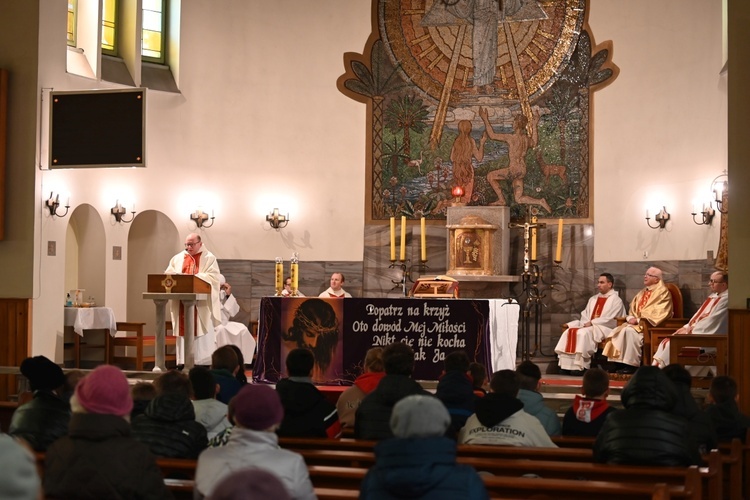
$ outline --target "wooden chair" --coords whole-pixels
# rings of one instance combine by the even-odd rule
[[[658,346],[658,340],[655,344],[655,333],[660,332],[662,335],[671,329],[672,334],[687,321],[683,317],[683,301],[682,294],[678,286],[673,283],[665,283],[670,293],[672,300],[673,310],[672,317],[666,319],[657,325],[652,325],[646,320],[642,319],[639,324],[642,328],[643,337],[642,358],[642,365],[646,366],[651,364],[653,358],[653,354]],[[617,318],[618,326],[624,323],[626,318]]]
[[[116,365],[125,364],[134,364],[136,370],[143,371],[145,362],[155,362],[155,353],[148,356],[144,354],[144,347],[155,347],[155,336],[145,336],[143,330],[146,323],[140,322],[116,322],[117,332],[134,332],[136,336],[117,337],[111,338],[109,343],[108,362]],[[166,335],[165,340],[165,346],[176,346],[176,337],[171,335]],[[165,361],[171,361],[176,364],[176,353],[165,353]],[[117,356],[114,350],[118,347],[125,347],[125,354]],[[134,356],[127,356],[127,347],[135,347],[136,352]],[[172,330],[171,322],[167,322],[166,327],[167,332]]]

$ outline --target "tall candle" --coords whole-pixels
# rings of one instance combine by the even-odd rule
[[[390,217],[390,261],[394,262],[396,259],[396,250],[395,221],[395,217]]]
[[[557,243],[555,259],[556,262],[562,262],[562,247],[563,225],[563,219],[559,217],[558,222],[558,228]]]
[[[275,281],[276,295],[280,297],[283,287],[283,262],[281,258],[277,256],[275,267]]]
[[[427,260],[426,239],[426,225],[425,218],[421,217],[420,221],[421,231],[421,261],[425,262]]]
[[[399,260],[403,262],[406,260],[406,217],[402,215],[401,220],[401,230],[400,249],[400,253]]]
[[[293,291],[299,290],[298,289],[299,277],[299,273],[298,268],[299,264],[296,262],[292,262],[290,266],[290,273],[292,282],[291,286]]]
[[[531,258],[532,262],[537,260],[537,231],[536,227],[531,229]],[[534,216],[531,220],[532,224],[536,224],[538,219]]]

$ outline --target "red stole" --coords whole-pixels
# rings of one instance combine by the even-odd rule
[[[638,303],[638,311],[636,312],[640,312],[646,305],[647,304],[651,294],[651,290],[647,289],[646,289],[643,294],[643,295]]]
[[[579,328],[570,328],[568,331],[568,336],[566,344],[565,353],[575,353],[577,345],[577,332]],[[591,319],[595,319],[600,317],[602,313],[604,307],[609,297],[598,297],[592,313]]]
[[[719,296],[715,297],[710,297],[705,300],[697,312],[690,321],[689,324],[691,326],[703,319],[707,317],[711,314],[712,310],[719,301]]]
[[[201,252],[193,256],[186,252],[184,256],[182,267],[182,273],[195,275],[199,271]],[[184,306],[181,301],[179,314],[181,318],[179,328],[179,336],[184,337],[185,333],[184,319],[185,315],[184,310]],[[195,312],[194,325],[197,325],[198,317],[196,308]]]
[[[328,294],[330,298],[344,298],[344,295],[336,295],[332,293],[329,292]]]

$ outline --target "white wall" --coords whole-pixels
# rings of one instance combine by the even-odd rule
[[[715,219],[712,227],[694,225],[690,214],[692,201],[709,191],[711,180],[727,168],[727,80],[719,74],[722,67],[721,0],[592,0],[589,21],[596,41],[614,40],[613,60],[620,68],[618,80],[594,96],[593,144],[595,227],[595,262],[705,259],[709,250],[717,254],[720,218]],[[665,231],[653,230],[646,227],[645,210],[650,202],[652,222],[654,210],[664,204],[673,218]]]
[[[344,72],[343,53],[361,53],[371,30],[371,0],[191,0],[182,3],[180,95],[148,91],[147,169],[37,171],[38,216],[36,223],[39,266],[36,270],[32,353],[54,356],[54,335],[61,334],[66,220],[52,219],[42,210],[41,201],[52,186],[70,190],[73,208],[88,203],[100,213],[105,233],[106,305],[114,308],[116,317],[126,316],[127,249],[129,225],[114,224],[109,210],[117,197],[134,197],[138,211],[155,210],[167,216],[183,236],[196,228],[187,216],[199,204],[216,211],[216,226],[201,232],[208,247],[222,259],[271,259],[299,251],[302,260],[361,260],[363,253],[366,138],[364,105],[347,98],[336,89],[336,79]],[[590,23],[594,41],[614,40],[614,61],[621,69],[618,80],[594,96],[593,143],[596,261],[639,261],[648,250],[650,259],[701,259],[718,245],[718,222],[711,228],[695,226],[690,219],[691,201],[726,165],[726,82],[721,76],[721,0],[591,0]],[[106,88],[112,86],[65,73],[65,1],[44,2],[40,22],[38,91]],[[653,231],[645,226],[645,204],[651,197],[666,205],[674,219],[667,231]],[[269,230],[263,218],[275,206],[291,214],[291,224],[281,232]],[[46,257],[46,241],[58,241],[58,256]],[[123,247],[123,261],[112,261],[112,246]]]

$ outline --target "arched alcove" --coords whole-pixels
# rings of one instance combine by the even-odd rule
[[[159,211],[147,210],[138,214],[133,221],[128,235],[127,260],[127,320],[135,322],[146,322],[145,331],[151,334],[155,333],[155,307],[152,301],[143,300],[142,293],[146,291],[147,281],[147,275],[161,273],[166,269],[170,259],[182,249],[181,238],[173,222],[165,215]]]
[[[98,211],[90,205],[82,204],[75,209],[71,215],[66,234],[65,271],[65,290],[80,289],[85,290],[83,300],[88,301],[89,297],[93,298],[98,305],[105,305],[106,298],[105,293],[105,253],[106,241],[104,227]]]

